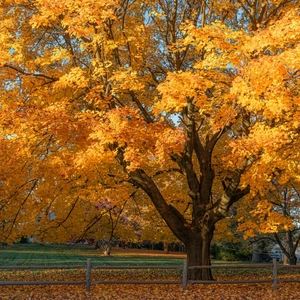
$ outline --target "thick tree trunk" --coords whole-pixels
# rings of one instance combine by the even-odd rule
[[[141,168],[129,173],[132,180],[147,193],[158,212],[172,231],[175,236],[185,244],[187,251],[187,256],[188,266],[210,266],[210,246],[213,235],[215,223],[227,216],[230,206],[249,193],[250,187],[248,186],[243,190],[238,189],[240,178],[243,170],[237,169],[228,185],[224,187],[224,191],[220,199],[214,203],[211,202],[211,189],[214,177],[214,173],[211,167],[211,155],[214,143],[210,141],[209,145],[204,148],[199,139],[196,146],[201,164],[201,182],[199,182],[196,175],[193,171],[192,156],[192,149],[187,149],[187,154],[181,157],[175,155],[173,158],[175,161],[179,160],[180,169],[184,169],[186,172],[187,179],[190,190],[188,194],[192,199],[193,205],[193,215],[192,222],[189,222],[181,212],[174,206],[167,203],[153,179],[146,174]],[[211,269],[196,269],[187,271],[189,280],[213,280]],[[119,159],[122,161],[122,154]]]
[[[190,238],[186,241],[187,256],[187,260],[188,266],[207,266],[211,265],[210,258],[210,246],[213,233],[213,229],[209,232],[204,230],[201,232],[196,232],[190,235]],[[188,270],[188,280],[213,280],[211,269],[207,269],[194,269]]]

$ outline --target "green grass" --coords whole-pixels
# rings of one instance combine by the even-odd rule
[[[85,265],[87,261],[87,258],[92,258],[93,265],[112,266],[118,266],[122,265],[126,266],[153,265],[165,265],[163,266],[183,265],[183,258],[166,257],[156,256],[142,256],[131,254],[116,252],[115,254],[113,251],[111,256],[103,256],[99,250],[95,250],[93,247],[86,245],[76,245],[72,246],[62,245],[42,245],[44,246],[33,244],[16,244],[0,250],[0,266],[18,266],[22,265],[26,266],[43,265]]]
[[[129,253],[117,251],[113,251],[111,256],[105,256],[99,251],[90,246],[84,245],[76,245],[72,246],[62,245],[50,245],[22,244],[16,244],[0,250],[0,266],[36,266],[59,265],[81,265],[86,266],[87,258],[92,258],[92,265],[110,266],[183,266],[183,258],[179,258],[159,256],[154,252],[152,257],[149,250],[149,256],[142,252],[141,255],[133,253]],[[15,280],[24,280],[28,281],[33,280],[58,280],[62,281],[71,280],[85,280],[85,270],[72,270],[38,270],[10,271],[0,270],[0,281]],[[181,277],[182,270],[94,270],[92,273],[94,280],[105,279],[115,280],[120,279],[126,280],[131,279],[139,280],[142,278],[151,279],[164,278],[168,279],[172,278],[176,280]]]

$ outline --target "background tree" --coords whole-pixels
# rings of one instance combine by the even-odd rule
[[[24,182],[33,182],[26,190],[28,196],[18,198],[13,202],[17,207],[13,224],[22,224],[20,211],[37,207],[29,223],[33,225],[38,209],[48,213],[46,207],[57,205],[70,210],[59,220],[67,220],[80,201],[90,201],[92,206],[100,200],[93,196],[99,189],[116,201],[125,201],[136,188],[143,190],[173,233],[186,246],[189,265],[208,265],[210,261],[210,246],[216,223],[224,218],[233,204],[250,192],[250,183],[254,191],[263,189],[262,173],[266,179],[280,167],[282,180],[298,172],[297,159],[299,144],[299,102],[298,94],[299,16],[297,1],[229,1],[210,3],[203,1],[132,1],[128,0],[84,1],[58,1],[54,0],[16,1],[5,0],[0,3],[2,16],[0,62],[2,112],[11,116],[13,125],[10,135],[23,142],[22,146],[28,155],[22,176]],[[192,279],[213,279],[210,270],[192,270],[188,276]],[[173,202],[178,197],[166,187],[181,187],[181,202]],[[111,188],[111,182],[120,189]],[[168,174],[168,181],[161,178]]]
[[[239,230],[244,233],[245,239],[250,237],[256,240],[269,240],[278,245],[287,258],[289,264],[296,264],[297,260],[295,253],[299,245],[300,238],[299,231],[299,193],[297,188],[291,183],[285,186],[280,185],[274,178],[269,185],[270,189],[263,199],[259,196],[259,200],[256,201],[257,207],[252,209],[250,219],[249,215],[240,218]]]
[[[177,243],[179,242],[171,231],[167,225],[152,205],[149,204],[143,208],[143,214],[142,212],[143,220],[141,228],[141,239],[145,241],[149,241],[153,246],[153,243],[158,243],[163,242],[163,249],[165,253],[169,253],[169,247],[170,243]]]

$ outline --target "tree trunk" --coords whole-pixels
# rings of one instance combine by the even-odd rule
[[[194,232],[186,242],[187,256],[187,260],[188,266],[207,266],[211,265],[210,258],[210,245],[213,231],[209,232],[205,231],[201,233]],[[211,269],[192,269],[188,271],[188,280],[213,280]]]
[[[98,240],[95,242],[95,250],[100,249],[101,242]]]
[[[106,245],[105,249],[104,250],[104,255],[106,256],[110,256],[112,249],[111,245]]]
[[[214,145],[214,142],[208,140],[204,148],[198,136],[195,147],[199,158],[201,177],[199,182],[196,174],[193,170],[192,155],[193,149],[188,144],[186,150],[188,151],[181,157],[175,155],[172,159],[179,162],[179,167],[186,171],[187,180],[190,190],[188,194],[192,198],[193,208],[192,222],[189,222],[181,212],[174,206],[167,203],[153,179],[146,174],[142,169],[137,169],[128,174],[134,182],[145,191],[152,201],[155,207],[175,236],[185,244],[187,251],[187,260],[188,266],[210,266],[210,246],[213,235],[215,223],[227,216],[230,206],[249,193],[250,187],[248,186],[242,190],[238,189],[240,179],[243,169],[236,169],[229,184],[225,185],[223,195],[213,204],[211,200],[211,190],[214,178],[214,172],[211,165],[211,156]],[[193,280],[213,280],[211,269],[203,269],[188,270],[188,279]],[[118,159],[123,162],[122,151]],[[197,129],[191,128],[190,135]],[[214,141],[217,141],[217,134]]]
[[[286,234],[286,241],[285,248],[287,252],[288,253],[290,254],[289,240],[289,236],[287,231]],[[292,256],[288,255],[288,257],[285,253],[284,255],[283,264],[286,265],[290,264],[290,257]]]
[[[169,252],[169,243],[165,242],[163,243],[164,247],[164,253],[168,254]]]
[[[257,242],[254,242],[253,244],[252,259],[252,263],[258,263],[260,262],[259,247]]]
[[[296,265],[297,263],[297,258],[295,254],[291,254],[289,258],[289,264],[292,265]]]

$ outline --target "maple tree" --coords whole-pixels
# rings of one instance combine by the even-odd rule
[[[101,200],[113,199],[112,207],[121,205],[139,189],[149,196],[153,204],[172,232],[186,246],[189,265],[210,265],[210,246],[216,223],[226,217],[231,206],[250,192],[263,191],[265,183],[276,173],[282,184],[292,177],[299,180],[299,76],[299,18],[298,1],[226,1],[210,3],[203,1],[107,0],[103,1],[59,0],[2,0],[1,5],[0,54],[1,102],[1,133],[6,149],[1,149],[1,194],[1,211],[6,240],[17,228],[20,234],[39,225],[56,222],[56,229],[78,228],[84,224],[82,211],[87,211]],[[190,270],[190,279],[213,279],[210,270]]]

